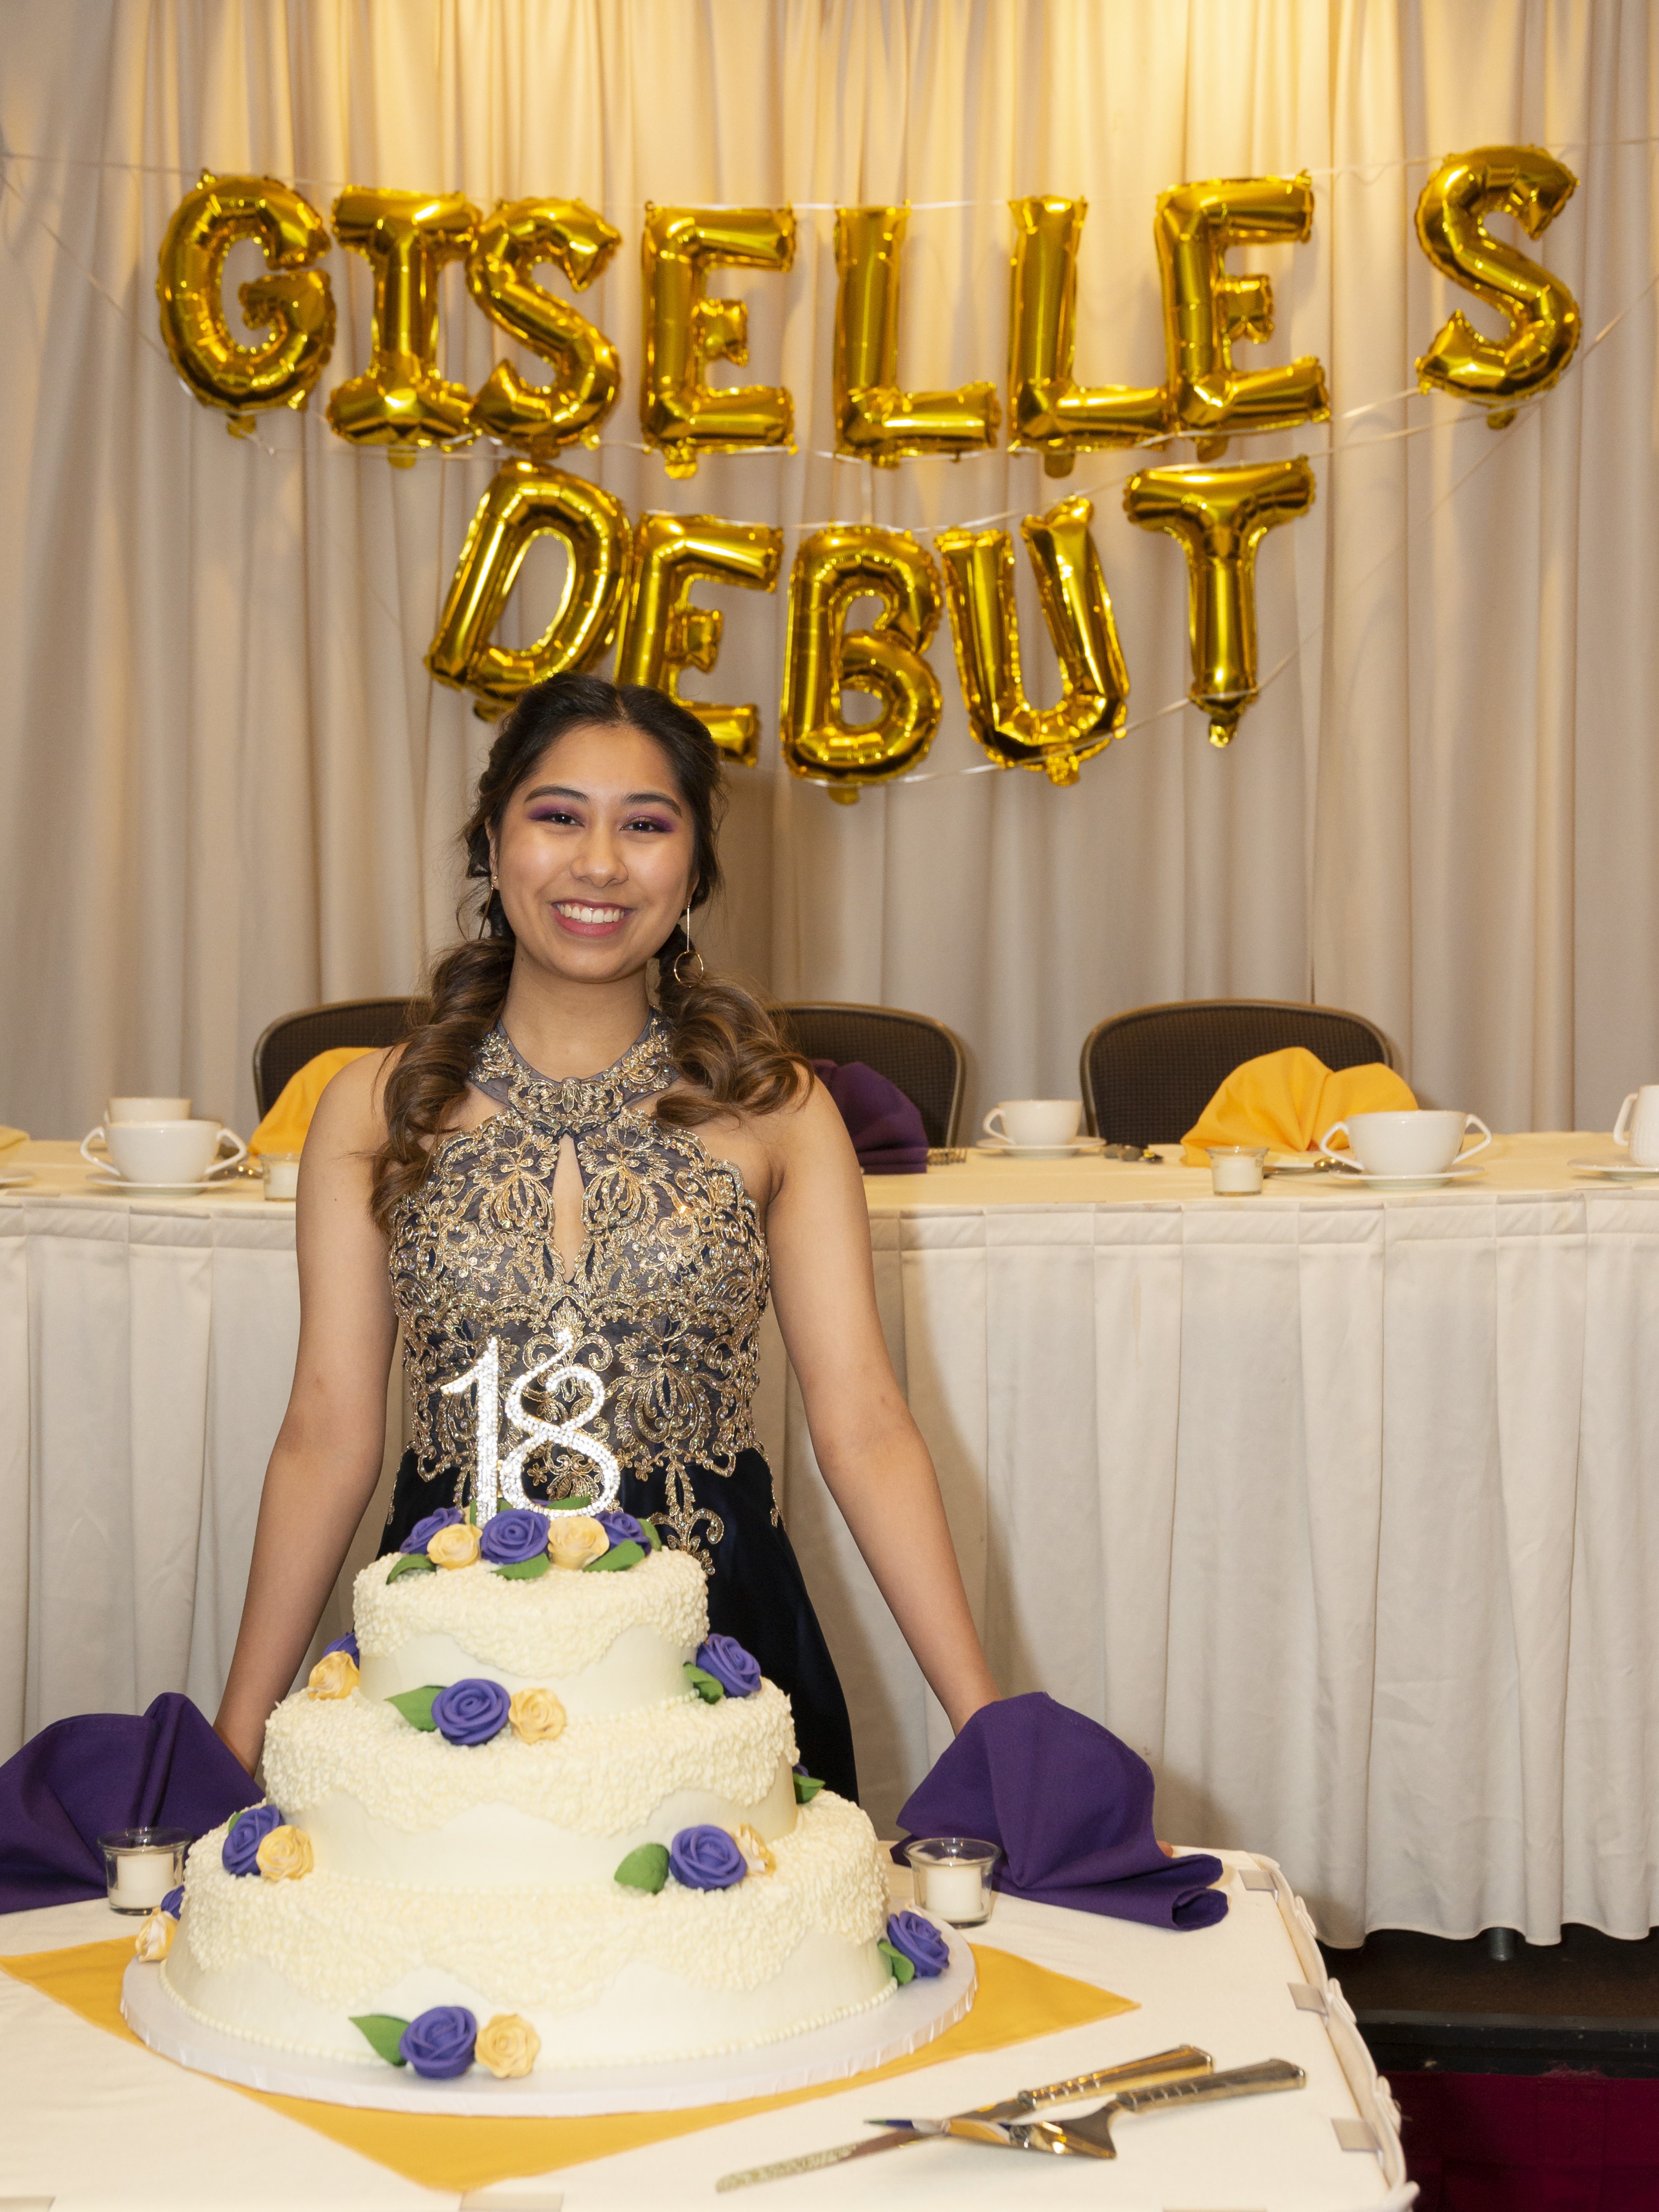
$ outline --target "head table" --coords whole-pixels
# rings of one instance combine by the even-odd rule
[[[1548,1942],[1567,1919],[1635,1938],[1659,1919],[1659,1184],[1612,1186],[1574,1172],[1572,1158],[1612,1154],[1607,1136],[1549,1133],[1499,1139],[1479,1181],[1407,1195],[1284,1175],[1254,1199],[1214,1199],[1206,1173],[1172,1164],[988,1160],[866,1182],[878,1297],[900,1382],[933,1451],[989,1660],[1005,1691],[1042,1688],[1112,1726],[1158,1771],[1160,1829],[1268,1851],[1283,1862],[1330,1940],[1353,1944],[1373,1925],[1462,1936],[1499,1924]],[[291,1206],[264,1202],[256,1186],[179,1202],[90,1193],[73,1146],[35,1144],[0,1161],[37,1182],[0,1194],[0,1511],[15,1540],[0,1550],[0,1755],[51,1718],[87,1708],[140,1709],[161,1689],[183,1688],[211,1711],[234,1640],[264,1464],[286,1400],[297,1326]],[[769,1318],[759,1415],[792,1534],[848,1692],[866,1804],[887,1825],[946,1730],[816,1473],[799,1401]],[[350,1565],[373,1555],[383,1502],[370,1507]],[[319,1635],[343,1624],[342,1589]]]

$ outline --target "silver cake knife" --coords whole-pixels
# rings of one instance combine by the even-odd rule
[[[1026,2120],[1043,2106],[1070,2101],[1103,2091],[1127,2093],[1133,2089],[1207,2075],[1213,2069],[1211,2057],[1194,2045],[1182,2045],[1107,2069],[1066,2079],[955,2117],[985,2121]],[[825,2167],[933,2138],[908,2125],[806,2154],[723,2175],[714,2185],[722,2192]]]

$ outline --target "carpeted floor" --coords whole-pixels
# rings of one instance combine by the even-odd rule
[[[1515,1960],[1501,1965],[1492,1959],[1484,1936],[1462,1943],[1402,1930],[1376,1930],[1358,1951],[1323,1948],[1327,1966],[1358,2012],[1376,2011],[1566,2017],[1659,2022],[1659,1930],[1642,1942],[1621,1942],[1583,1926],[1567,1926],[1560,1945],[1534,1947],[1518,1941]]]

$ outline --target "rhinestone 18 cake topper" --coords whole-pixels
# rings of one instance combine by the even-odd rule
[[[445,1395],[458,1395],[477,1384],[475,1500],[480,1526],[504,1506],[521,1508],[537,1504],[525,1492],[522,1474],[530,1454],[544,1444],[565,1447],[595,1462],[600,1485],[589,1506],[595,1514],[615,1508],[620,1498],[620,1468],[615,1455],[599,1440],[583,1432],[602,1409],[606,1393],[599,1375],[588,1366],[568,1362],[574,1341],[570,1331],[562,1331],[554,1338],[554,1355],[519,1376],[507,1389],[504,1411],[522,1437],[505,1456],[500,1455],[501,1366],[499,1339],[492,1337],[476,1364],[441,1389]],[[568,1380],[587,1386],[589,1401],[578,1412],[562,1422],[544,1420],[524,1409],[527,1388],[539,1380],[550,1393]]]

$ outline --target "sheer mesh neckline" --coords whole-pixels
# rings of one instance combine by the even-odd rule
[[[614,1121],[620,1113],[671,1086],[678,1075],[667,1050],[668,1024],[653,1009],[638,1037],[612,1066],[591,1076],[556,1079],[541,1073],[527,1060],[499,1021],[483,1042],[475,1060],[471,1079],[477,1089],[537,1124],[564,1131],[592,1127]]]

